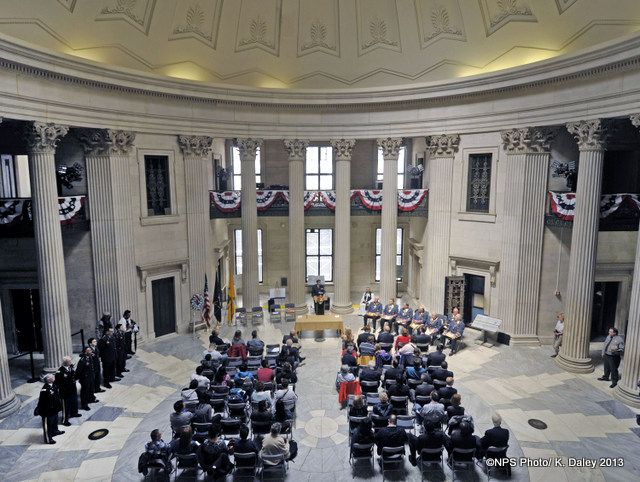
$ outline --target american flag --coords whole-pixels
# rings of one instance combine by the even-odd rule
[[[209,297],[208,284],[208,279],[205,273],[205,281],[203,293],[204,297],[204,301],[202,313],[202,319],[206,322],[207,327],[211,327],[211,305]]]

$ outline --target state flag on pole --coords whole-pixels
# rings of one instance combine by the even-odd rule
[[[235,297],[236,297],[233,274],[232,276],[231,274],[228,288],[228,292],[227,315],[227,323],[231,326],[235,313]]]
[[[205,281],[203,293],[204,297],[204,301],[203,305],[202,316],[203,321],[206,323],[207,327],[211,327],[211,305],[209,297],[208,284],[208,279],[205,273]]]

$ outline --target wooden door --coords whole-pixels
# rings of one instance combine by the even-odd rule
[[[175,288],[173,276],[152,281],[152,296],[153,306],[154,328],[156,337],[176,332]]]

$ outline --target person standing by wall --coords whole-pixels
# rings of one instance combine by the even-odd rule
[[[616,386],[619,379],[619,374],[618,369],[624,349],[624,342],[622,337],[618,333],[618,329],[614,327],[611,327],[604,342],[602,353],[604,361],[604,375],[597,380],[606,381],[612,380],[611,381],[610,389]]]
[[[556,324],[554,328],[554,339],[553,346],[555,353],[550,357],[555,358],[559,353],[560,348],[562,345],[563,334],[564,328],[564,322],[565,316],[563,312],[559,312],[557,316],[557,320]]]

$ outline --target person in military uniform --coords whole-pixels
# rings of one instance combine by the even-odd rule
[[[71,426],[69,419],[82,416],[78,413],[78,396],[75,375],[75,370],[70,356],[63,357],[63,363],[55,375],[55,382],[58,388],[63,407],[63,426]]]
[[[91,358],[93,365],[94,383],[93,387],[95,393],[106,392],[101,387],[101,368],[100,355],[98,347],[98,340],[95,338],[89,338],[88,343],[88,348],[91,348],[92,352]]]
[[[127,372],[129,371],[126,367],[127,353],[126,348],[126,344],[125,333],[122,329],[122,325],[117,323],[114,333],[114,337],[116,341],[116,377],[124,377],[123,372]]]
[[[92,358],[94,355],[91,348],[87,347],[81,356],[78,362],[75,374],[75,378],[79,381],[81,386],[80,395],[81,408],[86,411],[90,411],[89,403],[94,403],[98,401],[95,397],[94,392],[94,383],[95,379],[94,372],[94,364]]]
[[[116,380],[115,373],[116,375],[116,343],[113,334],[113,328],[109,328],[104,336],[100,340],[98,343],[98,347],[102,364],[103,372],[103,386],[109,389],[112,388],[111,383]]]
[[[41,417],[45,444],[56,444],[52,438],[65,432],[58,429],[58,413],[61,409],[62,405],[59,393],[58,388],[54,383],[56,377],[52,374],[45,376],[45,382],[40,392],[38,403],[33,414]]]

